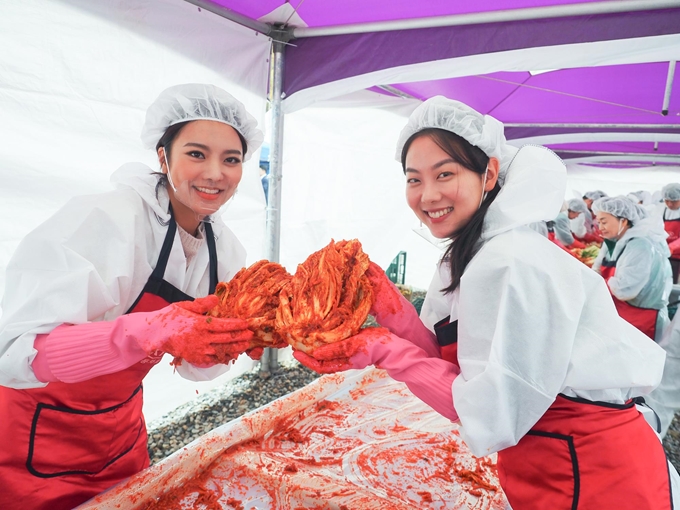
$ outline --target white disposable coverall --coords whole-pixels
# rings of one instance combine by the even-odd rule
[[[658,415],[660,423],[660,433],[661,437],[665,436],[676,412],[680,409],[680,312],[674,316],[672,321],[665,331],[660,346],[666,350],[666,358],[662,380],[658,387],[645,397],[648,404]]]
[[[61,323],[78,324],[95,321],[110,321],[125,313],[134,303],[148,279],[157,261],[167,229],[169,199],[164,187],[160,187],[156,196],[157,178],[147,166],[140,163],[129,163],[118,170],[110,177],[117,189],[108,193],[76,197],[23,239],[8,265],[2,316],[0,320],[0,385],[21,389],[46,386],[34,376],[31,364],[37,352],[33,347],[35,335],[50,332]],[[209,254],[205,241],[188,266],[178,232],[175,236],[164,279],[190,296],[206,296],[209,289]],[[216,240],[219,281],[228,281],[245,263],[245,248],[217,216],[212,226]],[[202,369],[183,362],[176,371],[189,380],[207,380],[215,378],[228,370],[226,364]]]
[[[556,245],[523,225],[556,217],[560,210],[566,185],[566,171],[561,161],[545,148],[525,146],[517,154],[509,169],[505,183],[486,215],[480,249],[467,266],[457,290],[450,295],[440,292],[451,280],[445,262],[433,279],[422,308],[421,319],[432,331],[435,323],[449,315],[451,322],[458,320],[458,359],[461,371],[452,386],[454,403],[462,425],[461,434],[474,455],[481,456],[515,445],[543,415],[559,394],[597,401],[623,403],[632,397],[648,393],[660,382],[665,357],[664,350],[619,316],[603,279]]]

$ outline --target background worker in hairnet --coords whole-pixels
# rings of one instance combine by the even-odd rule
[[[669,183],[662,188],[662,195],[664,203],[660,208],[665,230],[668,234],[667,242],[670,250],[670,261],[673,273],[673,282],[678,284],[680,276],[680,183]]]
[[[379,270],[370,269],[376,299],[371,312],[382,327],[368,328],[347,340],[318,348],[309,355],[295,351],[295,357],[314,370],[329,372],[372,365],[385,369],[392,378],[406,383],[411,391],[443,416],[461,423],[461,436],[476,457],[498,452],[499,480],[512,508],[519,510],[567,509],[572,508],[632,510],[646,509],[671,510],[669,471],[677,483],[678,475],[667,461],[660,441],[630,399],[649,392],[661,379],[664,351],[618,315],[603,279],[579,261],[525,225],[557,216],[566,190],[566,168],[560,159],[544,147],[525,146],[517,150],[506,144],[501,123],[458,102],[440,96],[427,100],[414,110],[397,143],[397,157],[405,174],[406,200],[413,211],[435,237],[450,241],[427,293],[420,317]]]
[[[653,215],[649,215],[645,209],[624,196],[597,199],[593,204],[593,209],[596,214],[605,242],[592,268],[604,277],[610,290],[619,314],[626,320],[654,340],[659,341],[669,320],[667,309],[668,299],[672,286],[670,265],[668,261],[669,251],[665,241],[666,234],[661,225]]]
[[[572,232],[575,238],[584,243],[602,243],[602,238],[598,229],[594,222],[592,215],[586,204],[582,199],[575,198],[568,201],[568,215]]]
[[[585,192],[582,198],[588,209],[591,213],[591,214],[594,219],[594,214],[592,214],[592,203],[596,200],[605,197],[609,196],[603,191],[599,190],[594,190],[592,191]]]
[[[75,198],[23,239],[8,266],[0,337],[0,509],[69,509],[148,466],[147,437],[142,410],[142,379],[166,352],[182,360],[176,370],[190,380],[209,380],[225,372],[229,366],[217,363],[216,348],[220,350],[220,360],[235,358],[247,349],[252,335],[242,320],[212,318],[209,323],[203,313],[216,305],[217,297],[211,295],[217,282],[229,280],[245,263],[245,249],[219,217],[218,210],[234,195],[242,174],[242,163],[260,146],[263,136],[242,104],[225,91],[211,85],[188,84],[167,88],[148,109],[142,133],[143,144],[157,152],[161,174],[140,163],[123,165],[111,178],[118,189],[107,193]]]

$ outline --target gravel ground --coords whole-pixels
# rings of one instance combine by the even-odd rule
[[[664,446],[667,456],[676,469],[680,472],[680,413],[675,415],[675,416],[663,441]]]
[[[148,424],[148,447],[151,464],[155,464],[200,436],[219,426],[308,384],[320,376],[294,361],[288,364],[282,364],[279,371],[265,379],[260,376],[258,367],[226,384],[200,396],[193,401],[181,406],[159,419]]]

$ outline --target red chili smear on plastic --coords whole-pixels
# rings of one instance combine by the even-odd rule
[[[244,485],[263,475],[258,486],[268,494],[272,509],[285,506],[279,486],[271,480],[279,480],[295,493],[306,488],[310,496],[318,499],[307,508],[328,508],[327,504],[318,504],[319,500],[336,502],[340,509],[350,510],[347,505],[339,505],[343,498],[354,496],[352,508],[359,509],[368,504],[361,493],[348,486],[331,493],[327,490],[315,490],[305,484],[306,475],[313,477],[318,468],[323,479],[323,469],[335,472],[342,468],[343,456],[363,444],[363,440],[353,436],[347,437],[340,432],[353,425],[348,419],[356,409],[353,403],[322,400],[299,412],[277,420],[275,410],[264,410],[262,415],[242,419],[245,425],[257,431],[262,423],[269,423],[269,432],[262,437],[256,437],[227,449],[198,476],[171,490],[156,502],[144,507],[143,510],[178,509],[183,501],[184,507],[214,509],[220,508],[217,499],[226,497],[221,488],[229,488],[229,494],[246,494],[251,487]],[[356,466],[376,488],[385,492],[386,501],[404,502],[405,490],[418,495],[424,508],[438,498],[436,484],[444,488],[450,483],[456,483],[470,495],[479,498],[497,493],[500,489],[492,482],[497,476],[495,463],[489,458],[476,459],[460,456],[461,446],[453,433],[444,440],[442,435],[416,431],[396,423],[386,428],[373,428],[372,433],[378,436],[405,432],[411,441],[408,448],[402,448],[399,444],[380,450],[366,450],[354,459]],[[421,470],[430,481],[421,485],[410,479],[401,487],[388,484],[389,475],[398,476],[412,474]],[[313,456],[307,453],[307,445],[326,440],[323,436],[335,438]],[[244,509],[241,501],[231,498],[226,502],[237,510]],[[255,460],[246,464],[229,461],[243,455]],[[363,383],[370,384],[377,377],[367,377]],[[206,446],[213,442],[219,444],[220,438],[211,438]],[[197,493],[197,498],[193,506],[186,503],[194,498]],[[401,504],[395,504],[394,508],[402,508]],[[362,391],[360,382],[356,390]],[[432,479],[444,480],[443,484]]]
[[[145,510],[182,510],[183,506],[181,504],[182,500],[195,493],[199,494],[193,504],[193,508],[198,508],[202,504],[205,510],[223,510],[222,506],[219,502],[219,498],[223,495],[222,488],[216,483],[216,492],[211,489],[206,488],[206,484],[211,478],[210,466],[208,469],[196,477],[183,483],[180,487],[172,488],[156,501],[149,504],[142,509]]]
[[[227,500],[227,504],[233,508],[235,510],[244,510],[244,507],[241,501],[234,498],[230,498]]]

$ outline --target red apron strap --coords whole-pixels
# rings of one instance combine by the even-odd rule
[[[457,320],[450,324],[450,316],[436,323],[434,326],[437,341],[440,347],[441,358],[456,365],[459,365],[457,355],[458,346],[457,329]]]

